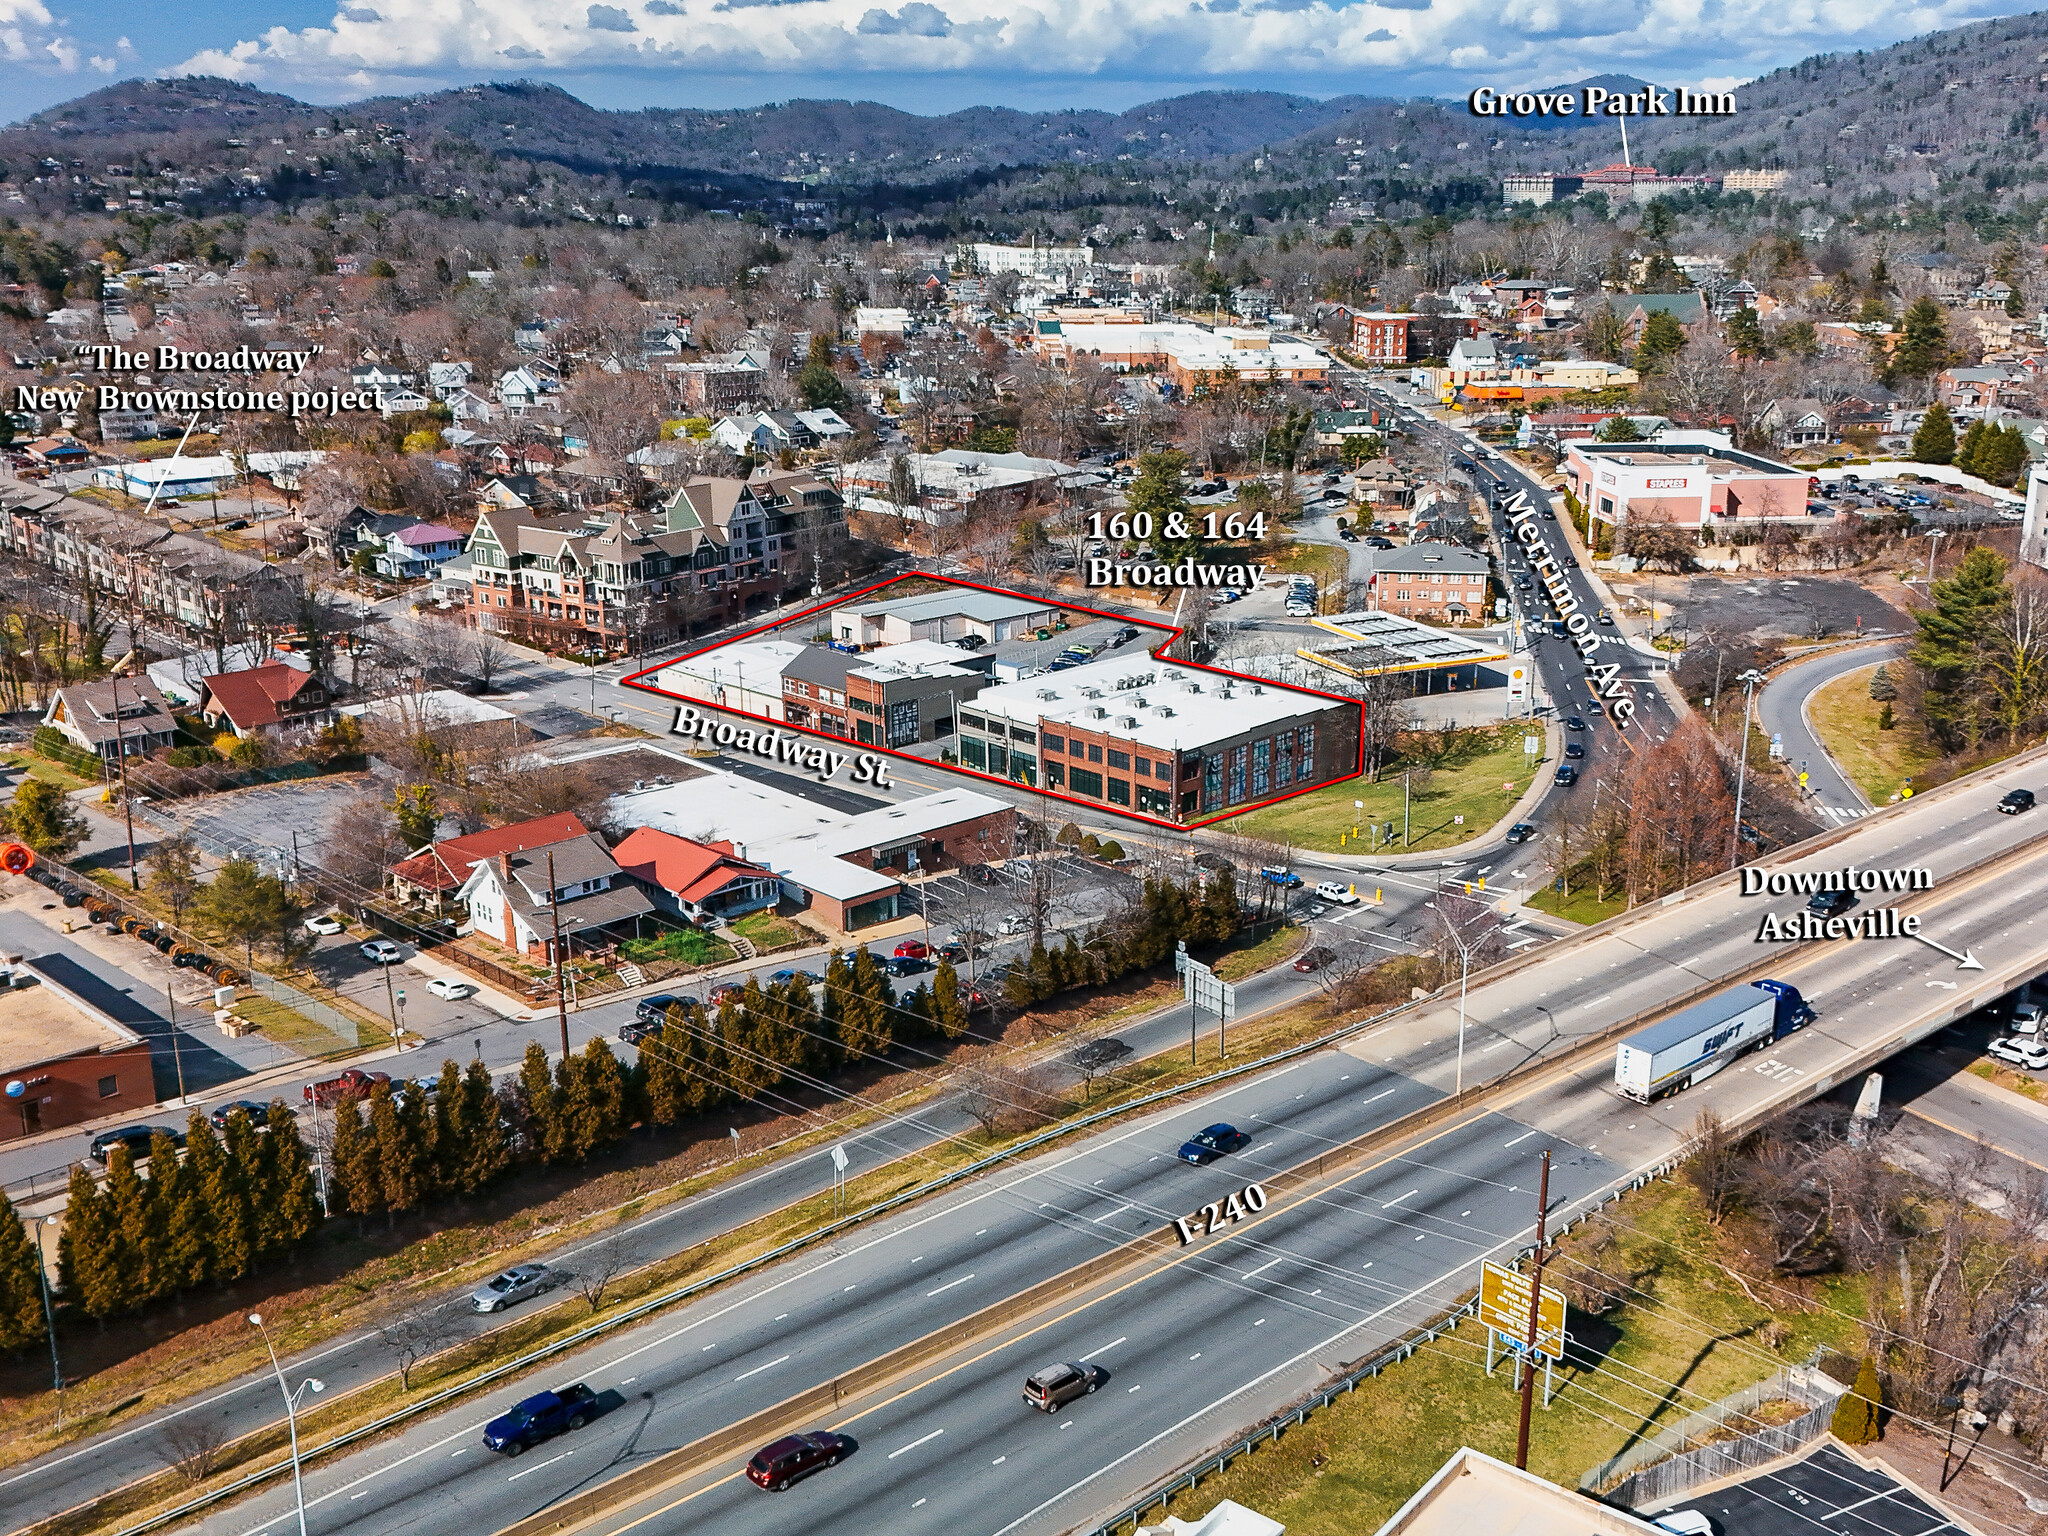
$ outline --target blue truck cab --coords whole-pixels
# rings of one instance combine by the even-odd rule
[[[496,1452],[515,1457],[531,1446],[563,1432],[581,1428],[595,1413],[596,1395],[586,1385],[580,1383],[531,1396],[487,1424],[483,1434],[484,1445]]]
[[[1773,1038],[1781,1039],[1795,1030],[1813,1022],[1816,1016],[1813,1009],[1803,999],[1797,988],[1789,984],[1771,980],[1759,980],[1753,985],[1777,998],[1777,1005]]]

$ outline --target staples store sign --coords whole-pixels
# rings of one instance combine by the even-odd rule
[[[1683,477],[1648,478],[1644,483],[1647,490],[1681,490],[1686,488],[1687,480]]]

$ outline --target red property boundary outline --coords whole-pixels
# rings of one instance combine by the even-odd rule
[[[1359,711],[1358,753],[1350,773],[1222,811],[1199,821],[1176,822],[1006,778],[888,748],[853,742],[881,756],[908,761],[973,780],[1014,788],[1072,805],[1175,832],[1189,832],[1304,795],[1363,773],[1362,705],[1332,693],[1161,655],[1147,650],[1148,659],[1202,673],[1323,698]],[[1050,599],[954,577],[907,571],[852,593],[766,622],[736,635],[647,666],[622,679],[621,684],[692,707],[706,704],[640,680],[664,667],[734,645],[852,603],[904,581],[917,580],[1044,604],[1076,613],[1168,631],[1160,647],[1170,646],[1183,633],[1180,627],[1054,598]],[[848,743],[843,737],[721,705],[704,706],[718,712],[790,732],[811,735],[825,742]]]

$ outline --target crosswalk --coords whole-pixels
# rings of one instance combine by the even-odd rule
[[[1820,813],[1836,822],[1842,822],[1866,816],[1871,813],[1864,809],[1832,806],[1818,806]]]

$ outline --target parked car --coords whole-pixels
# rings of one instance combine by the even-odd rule
[[[1236,589],[1228,588],[1217,589],[1215,596],[1215,600],[1220,603],[1235,603],[1241,599],[1241,595]]]
[[[1995,1058],[2031,1071],[2041,1071],[2048,1068],[2048,1045],[2034,1039],[2000,1038],[1992,1042],[1987,1052]]]
[[[533,1445],[564,1432],[580,1429],[592,1416],[596,1395],[584,1384],[580,1383],[529,1397],[486,1425],[482,1442],[491,1449],[514,1458]]]
[[[1338,530],[1338,537],[1345,542],[1359,542],[1359,537],[1352,529],[1346,527]]]
[[[448,1000],[462,1000],[472,995],[479,989],[473,984],[462,980],[436,976],[428,981],[426,989],[431,995]]]
[[[160,1133],[169,1136],[175,1145],[182,1147],[186,1139],[184,1134],[171,1127],[163,1126],[134,1125],[106,1132],[94,1137],[89,1146],[88,1157],[102,1164],[107,1163],[114,1146],[124,1145],[128,1148],[132,1159],[140,1160],[148,1157],[151,1143],[155,1134]]]
[[[305,1101],[323,1107],[332,1104],[346,1095],[366,1098],[377,1085],[390,1083],[391,1079],[388,1073],[349,1068],[332,1078],[307,1085],[303,1092]]]
[[[1228,1123],[1217,1123],[1201,1130],[1182,1144],[1176,1155],[1181,1159],[1200,1166],[1239,1150],[1249,1143],[1249,1136]]]
[[[942,961],[958,964],[969,959],[969,952],[964,944],[957,942],[948,942],[938,947],[937,956]]]
[[[567,1277],[541,1264],[518,1265],[500,1273],[476,1288],[470,1298],[472,1310],[478,1313],[494,1313],[505,1307],[551,1290],[565,1281]]]
[[[1293,969],[1299,972],[1313,972],[1322,968],[1331,962],[1335,957],[1334,951],[1324,946],[1315,946],[1304,951],[1293,963]]]
[[[1390,550],[1395,547],[1393,541],[1381,535],[1366,536],[1364,541],[1368,546],[1377,550]]]
[[[1261,870],[1262,877],[1269,883],[1287,889],[1299,888],[1305,884],[1303,877],[1287,869],[1268,867]]]
[[[748,1461],[746,1476],[762,1488],[780,1492],[792,1483],[821,1469],[835,1465],[856,1448],[850,1438],[833,1432],[819,1431],[782,1437],[762,1448]]]
[[[1506,841],[1513,843],[1524,843],[1535,837],[1537,833],[1537,829],[1533,824],[1525,822],[1518,822],[1509,829],[1506,835]]]
[[[1027,917],[1013,914],[1002,919],[997,927],[997,934],[1004,936],[1011,936],[1025,933],[1031,925]]]
[[[396,963],[402,959],[402,952],[396,944],[388,940],[379,939],[362,944],[359,948],[361,954],[367,959],[377,964],[388,965]]]
[[[930,953],[929,946],[922,941],[914,939],[906,939],[897,943],[893,951],[893,956],[921,959],[927,958]]]
[[[2031,1002],[2021,1001],[2013,1006],[2011,1028],[2016,1035],[2036,1037],[2041,1036],[2043,1015],[2041,1007]]]
[[[1120,646],[1138,638],[1139,630],[1134,626],[1125,626],[1117,632],[1112,644],[1116,646]]]
[[[253,1127],[261,1130],[266,1124],[273,1104],[243,1099],[228,1102],[217,1106],[209,1113],[209,1121],[218,1130],[225,1130],[235,1114],[240,1113],[248,1116]],[[295,1118],[297,1113],[284,1105],[287,1114]]]
[[[304,924],[307,931],[320,936],[330,936],[342,933],[346,930],[346,923],[336,915],[328,914],[308,918]]]
[[[988,643],[986,637],[976,634],[969,634],[960,637],[953,642],[956,647],[970,651],[977,651],[985,647]]]
[[[2030,789],[2015,789],[2010,791],[1999,801],[1997,809],[2004,814],[2016,815],[2034,808],[2036,796]]]
[[[737,1005],[744,996],[745,988],[742,983],[726,982],[713,987],[708,994],[708,1006],[715,1010],[729,999]]]
[[[1025,1401],[1042,1412],[1051,1413],[1079,1397],[1094,1393],[1107,1378],[1107,1373],[1098,1367],[1076,1362],[1059,1362],[1039,1369],[1027,1378],[1022,1394]]]
[[[1355,904],[1361,899],[1347,885],[1332,881],[1326,881],[1318,884],[1315,889],[1315,895],[1323,901],[1346,906]]]
[[[902,956],[893,956],[885,960],[883,968],[886,974],[892,977],[901,978],[918,975],[935,968],[930,961],[922,958]]]

